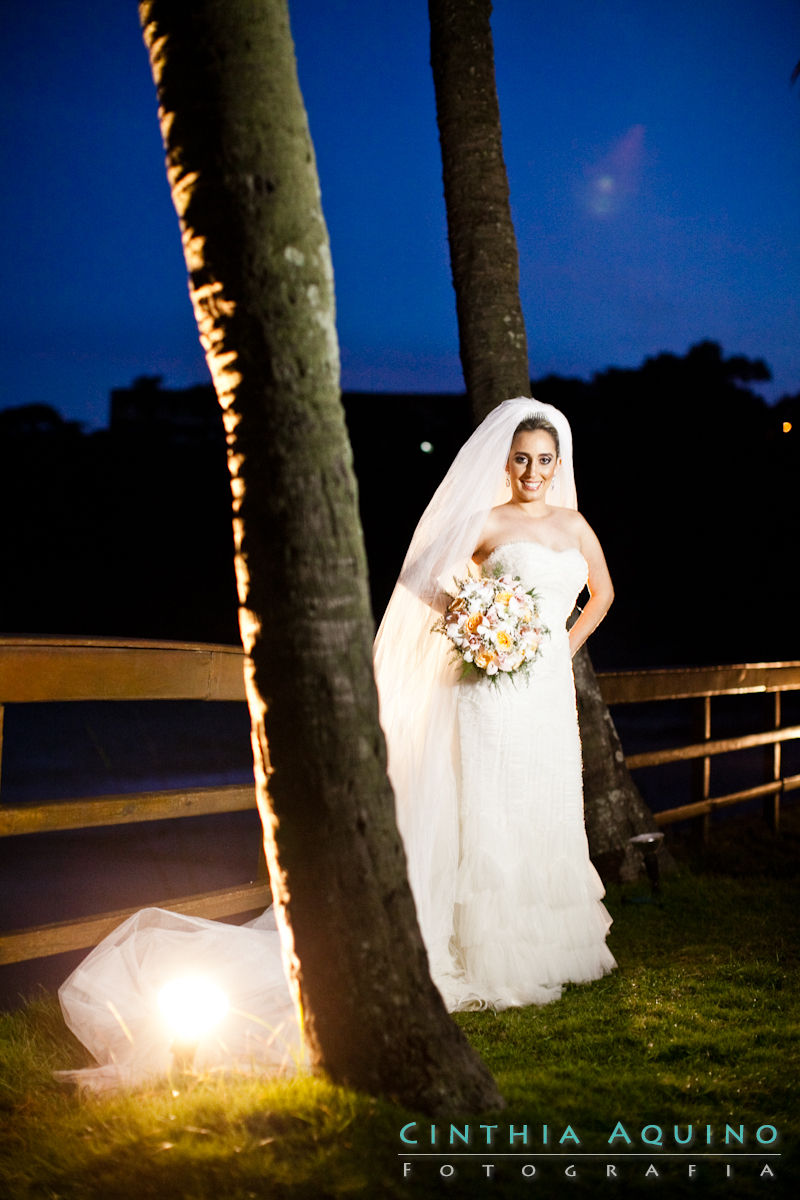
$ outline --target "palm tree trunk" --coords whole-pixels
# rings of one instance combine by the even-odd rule
[[[525,327],[520,303],[518,253],[511,213],[495,79],[490,0],[429,0],[431,55],[442,158],[452,275],[456,296],[461,358],[467,391],[476,425],[499,403],[510,397],[529,394],[530,384]]]
[[[491,0],[429,0],[431,54],[442,155],[451,261],[456,296],[462,366],[476,424],[497,404],[510,396],[531,394],[526,339],[519,295],[519,269],[502,148],[502,132],[495,80],[493,45],[490,26]],[[587,651],[583,649],[576,658],[575,670],[584,758],[584,798],[590,853],[607,879],[639,868],[627,841],[633,834],[656,827],[626,767],[611,715],[603,701]]]
[[[192,303],[225,422],[232,487],[237,576],[259,805],[271,882],[286,958],[312,1063],[337,1080],[428,1112],[484,1109],[502,1103],[491,1077],[448,1016],[429,975],[395,822],[372,672],[372,620],[351,456],[340,399],[332,271],[313,152],[297,78],[286,0],[141,0],[140,15],[157,90],[169,181],[181,226]]]
[[[643,859],[629,840],[635,835],[658,829],[652,814],[644,803],[625,763],[623,751],[615,725],[605,702],[587,650],[584,645],[573,659],[582,746],[586,832],[592,859],[604,880],[632,880],[642,872]],[[661,867],[665,869],[672,863],[663,847],[658,850]]]

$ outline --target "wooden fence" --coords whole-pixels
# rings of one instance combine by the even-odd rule
[[[800,786],[800,775],[782,776],[781,745],[800,736],[800,726],[781,725],[781,695],[800,688],[800,662],[721,667],[610,673],[599,676],[604,696],[610,706],[694,698],[701,704],[704,736],[698,742],[669,749],[660,748],[627,757],[631,769],[693,759],[701,765],[700,795],[690,802],[657,814],[660,826],[694,816],[708,820],[713,810],[760,796],[767,801],[773,828],[778,829],[781,794]],[[2,767],[3,717],[5,705],[70,701],[187,700],[245,702],[241,650],[230,646],[96,639],[0,638],[0,772]],[[234,785],[169,790],[18,805],[4,805],[0,789],[0,836],[8,837],[238,811],[255,806],[253,786]],[[0,934],[0,965],[93,946],[134,910],[124,910]],[[721,739],[710,739],[712,698],[759,692],[774,694],[773,727],[768,731]],[[770,778],[759,786],[717,796],[710,795],[711,761],[715,755],[759,746],[772,747]],[[249,884],[155,903],[176,911],[214,918],[228,917],[265,906],[270,895],[266,884]]]
[[[707,835],[713,811],[761,797],[766,815],[776,833],[780,822],[780,802],[783,794],[800,787],[800,774],[784,776],[781,749],[784,742],[800,739],[800,725],[784,726],[782,722],[782,695],[800,689],[800,662],[774,663],[605,673],[599,677],[604,698],[609,706],[693,699],[699,703],[700,740],[689,744],[626,755],[626,763],[631,770],[677,762],[696,762],[700,767],[697,795],[689,802],[657,813],[655,819],[660,826],[695,817],[703,818],[703,836]],[[712,700],[719,696],[772,694],[772,728],[743,735],[711,739]],[[757,747],[771,749],[768,779],[759,785],[711,796],[711,762],[714,757]]]
[[[101,700],[109,702],[187,700],[245,702],[241,648],[213,645],[90,639],[0,638],[0,756],[2,752],[4,706],[14,703]],[[48,803],[9,805],[2,804],[2,778],[0,774],[0,836],[6,837],[240,811],[255,806],[254,787],[238,785],[184,789],[84,798]],[[0,934],[0,965],[93,946],[136,909],[131,909]],[[213,918],[228,917],[264,906],[270,901],[267,884],[243,883],[240,887],[151,902],[178,912]]]

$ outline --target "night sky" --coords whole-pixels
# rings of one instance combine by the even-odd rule
[[[769,400],[800,391],[800,230],[797,215],[800,168],[800,86],[789,86],[800,53],[799,0],[574,0],[497,0],[493,21],[498,82],[533,378],[552,372],[586,378],[610,365],[634,367],[659,350],[683,354],[693,342],[714,338],[728,353],[765,358],[774,380],[759,389]],[[107,424],[109,391],[143,375],[162,375],[166,386],[180,387],[208,379],[189,305],[176,220],[166,186],[154,94],[134,0],[33,0],[3,4],[2,155],[3,366],[0,407],[44,402],[91,428]],[[316,149],[335,268],[344,388],[379,391],[462,390],[448,252],[424,0],[381,5],[363,0],[295,0],[290,4],[300,75]]]

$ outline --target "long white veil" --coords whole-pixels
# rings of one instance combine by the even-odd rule
[[[419,521],[377,635],[375,645],[375,672],[379,695],[381,723],[387,740],[389,774],[395,793],[397,818],[407,857],[409,878],[434,980],[446,994],[448,977],[455,971],[450,952],[458,850],[457,773],[455,704],[457,675],[446,638],[430,631],[439,614],[434,606],[443,589],[452,591],[454,577],[463,578],[491,509],[506,500],[505,470],[514,432],[521,421],[540,414],[556,428],[559,438],[560,462],[548,493],[549,504],[577,509],[570,425],[562,413],[551,405],[522,397],[507,400],[492,411],[464,444]]]
[[[418,915],[434,979],[448,1002],[448,980],[459,974],[450,952],[459,841],[455,744],[455,674],[445,638],[430,631],[439,613],[431,606],[456,576],[463,577],[490,509],[505,498],[504,472],[515,428],[525,418],[541,414],[558,429],[561,461],[547,497],[552,504],[576,508],[570,425],[557,409],[524,397],[505,401],[489,415],[461,449],[418,524],[376,639],[375,660],[382,723],[388,743],[389,767]],[[178,975],[208,970],[230,996],[231,1007],[223,1025],[197,1045],[196,1062],[202,1068],[239,1063],[268,1069],[293,1068],[303,1057],[297,1018],[283,970],[280,940],[271,911],[248,926],[233,926],[149,908],[134,915],[99,944],[60,987],[60,999],[67,1024],[95,1056],[100,1066],[58,1075],[96,1089],[136,1083],[167,1071],[170,1061],[170,1034],[154,1022],[158,989]]]

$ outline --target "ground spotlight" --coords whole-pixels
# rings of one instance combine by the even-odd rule
[[[230,1000],[222,988],[212,980],[202,976],[184,976],[171,981],[164,985],[158,993],[158,1004],[161,1015],[172,1035],[171,1047],[174,1065],[183,1072],[191,1069],[198,1043],[219,1024],[228,1012]]]
[[[629,839],[629,843],[642,852],[645,868],[650,884],[650,897],[627,898],[641,902],[649,900],[657,903],[661,902],[660,870],[658,854],[664,838],[664,833],[660,831],[650,831],[633,836]]]

